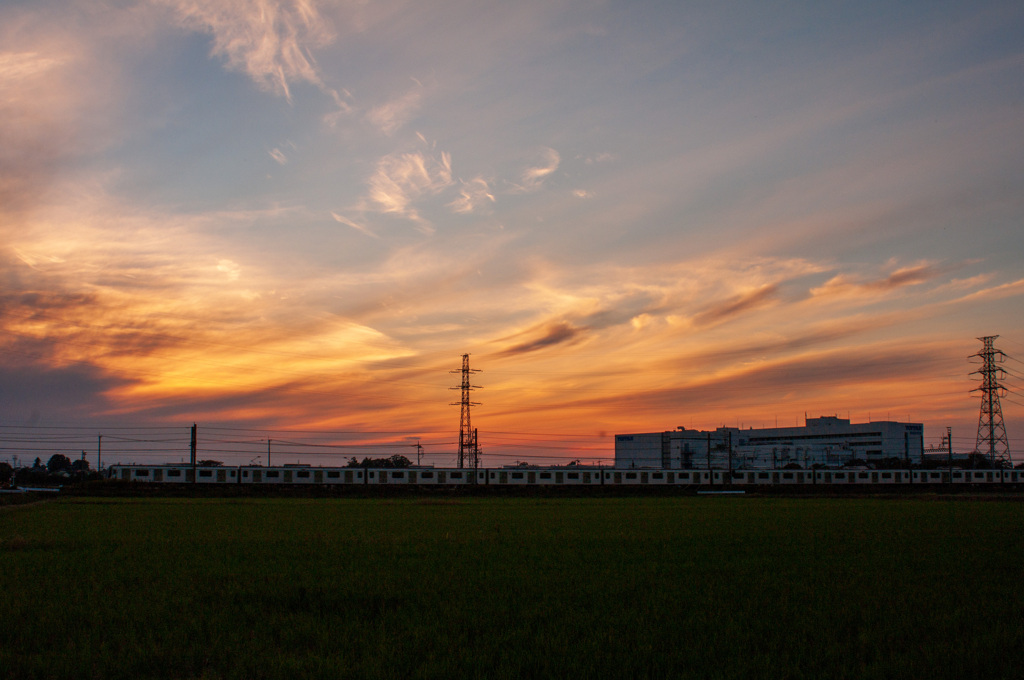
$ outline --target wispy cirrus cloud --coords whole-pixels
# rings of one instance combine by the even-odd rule
[[[330,44],[335,38],[330,22],[321,13],[316,0],[161,0],[176,12],[186,27],[213,34],[212,53],[225,59],[229,68],[244,72],[263,89],[291,99],[290,83],[303,81],[324,88],[312,50]]]
[[[331,212],[332,218],[339,223],[350,227],[364,234],[373,238],[379,238],[379,236],[366,226],[356,222],[336,212]]]
[[[883,277],[872,279],[865,279],[839,274],[828,280],[824,285],[811,289],[810,295],[817,298],[837,297],[877,296],[896,290],[921,284],[934,279],[949,271],[949,267],[943,267],[928,263],[924,263],[912,266],[900,267]]]
[[[513,345],[497,353],[497,357],[510,357],[525,354],[556,345],[572,344],[579,341],[586,330],[563,321],[543,326],[543,327],[530,329],[505,340],[525,338]]]
[[[772,303],[778,295],[779,288],[778,284],[768,284],[753,290],[740,293],[722,302],[713,305],[703,310],[694,317],[694,323],[698,325],[705,325],[720,322],[746,312]]]
[[[452,184],[451,156],[444,152],[436,155],[419,152],[407,152],[387,155],[378,162],[376,170],[369,180],[368,208],[379,213],[396,215],[414,222],[419,230],[430,234],[434,230],[429,221],[422,217],[415,205],[416,200],[424,195],[438,194]]]
[[[460,193],[459,197],[447,205],[454,213],[465,214],[478,212],[496,201],[486,180],[480,177],[461,182]]]
[[[391,135],[405,125],[420,106],[422,88],[418,87],[396,98],[369,110],[366,115],[367,121],[386,134]]]
[[[524,169],[515,188],[520,191],[533,191],[540,188],[546,179],[559,168],[561,160],[560,154],[552,148],[546,147],[540,151],[538,162]]]

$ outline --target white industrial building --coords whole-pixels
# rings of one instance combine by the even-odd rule
[[[713,431],[701,431],[682,428],[667,432],[615,435],[615,468],[706,469],[776,469],[795,464],[804,469],[814,466],[839,467],[851,461],[871,462],[894,458],[916,463],[921,462],[923,454],[923,424],[886,421],[852,424],[849,420],[831,416],[805,419],[805,426],[775,428],[747,429],[723,427]]]

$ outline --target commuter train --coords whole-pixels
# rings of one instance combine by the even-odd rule
[[[738,487],[764,485],[814,485],[831,486],[854,485],[967,484],[1024,484],[1024,470],[1008,469],[973,470],[948,469],[882,470],[864,469],[780,470],[684,470],[589,468],[499,468],[495,469],[407,468],[316,467],[303,465],[272,467],[253,466],[129,465],[111,465],[106,472],[109,478],[128,482],[269,485],[395,485],[450,486],[479,485],[507,487],[523,486],[657,486]]]

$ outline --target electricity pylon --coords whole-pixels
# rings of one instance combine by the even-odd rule
[[[462,359],[462,366],[461,371],[449,371],[453,373],[461,373],[461,385],[449,389],[461,390],[461,401],[452,403],[451,405],[460,405],[461,409],[459,442],[458,465],[460,469],[467,465],[475,470],[479,464],[479,449],[476,431],[472,429],[470,411],[472,407],[480,403],[471,401],[471,391],[480,387],[471,384],[471,375],[481,371],[469,368],[469,354],[463,354]]]
[[[1000,382],[1006,371],[997,365],[1005,360],[1006,355],[1000,350],[994,348],[994,340],[1000,336],[986,336],[979,338],[983,343],[983,349],[970,358],[979,357],[982,361],[982,367],[970,375],[981,375],[982,386],[971,391],[981,391],[981,401],[976,448],[979,453],[987,452],[993,465],[999,462],[1012,462],[1000,402],[1000,395],[1004,387]]]

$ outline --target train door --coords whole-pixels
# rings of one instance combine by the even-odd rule
[[[583,473],[583,484],[587,484],[591,483],[591,473],[588,471]]]
[[[646,472],[641,472],[640,476],[640,480],[641,484],[647,484],[648,482],[648,473]]]
[[[418,478],[417,471],[409,471],[408,476],[408,483],[413,484],[417,483],[417,476]]]
[[[443,484],[447,483],[447,472],[442,470],[438,472],[438,483]]]
[[[879,480],[878,472],[876,471],[871,473],[871,482],[875,484],[877,484]]]
[[[288,484],[292,483],[293,479],[293,474],[292,470],[284,470],[284,483]]]
[[[535,484],[536,482],[536,472],[532,471],[529,471],[527,475],[527,482],[530,484]]]
[[[262,481],[262,471],[260,470],[254,470],[253,473],[253,482],[256,483],[261,483]]]
[[[157,468],[153,470],[154,476],[154,482],[159,482],[163,481],[163,472],[161,468]]]
[[[563,482],[564,473],[560,471],[555,472],[555,483],[558,484],[562,484]]]
[[[314,470],[314,482],[317,484],[323,484],[323,470]]]
[[[508,476],[506,471],[500,471],[499,474],[499,484],[507,484],[508,482]]]

